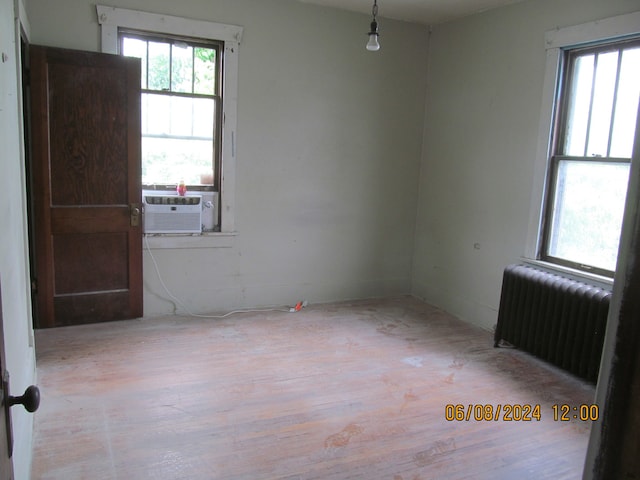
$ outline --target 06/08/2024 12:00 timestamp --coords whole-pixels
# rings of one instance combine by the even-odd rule
[[[543,418],[541,404],[446,404],[445,409],[445,421],[509,421],[539,421]],[[574,421],[596,421],[599,417],[599,407],[595,404],[582,404],[573,406],[568,404],[553,404],[551,408],[553,421],[569,422]]]

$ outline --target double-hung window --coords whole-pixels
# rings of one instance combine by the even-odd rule
[[[100,5],[96,5],[97,18],[101,28],[101,48],[104,53],[133,55],[142,59],[142,187],[160,190],[172,190],[183,179],[188,191],[199,190],[214,198],[219,203],[207,211],[220,213],[217,219],[213,218],[213,234],[188,238],[193,239],[152,238],[152,246],[159,248],[188,248],[192,245],[205,246],[229,246],[228,240],[235,236],[235,196],[239,44],[242,38],[243,27],[233,25]]]
[[[220,161],[221,64],[223,45],[218,42],[168,36],[157,36],[121,29],[119,36],[121,54],[141,58],[142,80],[141,91],[142,113],[141,125],[142,133],[142,188],[173,187],[183,181],[189,189],[211,188],[219,192]]]
[[[550,151],[545,204],[539,258],[552,263],[606,276],[612,276],[615,270],[631,160],[635,138],[640,88],[640,39],[636,38],[562,50],[561,63]]]

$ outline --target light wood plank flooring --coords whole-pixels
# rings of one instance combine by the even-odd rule
[[[493,348],[492,335],[462,322],[412,297],[399,298],[311,306],[298,313],[245,313],[220,320],[180,317],[169,317],[36,331],[37,363],[42,402],[35,419],[33,479],[320,479],[324,480],[357,479],[420,480],[435,479],[580,479],[591,424],[583,422],[554,422],[551,404],[591,404],[595,388],[518,350]],[[453,421],[445,420],[446,404],[479,405],[541,405],[541,421]]]

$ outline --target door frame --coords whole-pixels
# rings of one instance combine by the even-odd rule
[[[22,108],[23,144],[25,171],[25,196],[27,217],[28,251],[30,280],[32,323],[33,328],[38,328],[38,312],[36,258],[35,252],[34,217],[33,211],[34,201],[33,168],[33,161],[31,153],[32,134],[31,127],[31,116],[29,54],[29,40],[24,28],[20,28],[20,48],[21,56],[20,61],[22,76],[21,86]]]

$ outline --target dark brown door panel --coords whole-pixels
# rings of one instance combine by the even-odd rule
[[[35,232],[37,276],[38,327],[49,327],[142,317],[142,246],[140,226],[131,221],[131,210],[140,206],[140,60],[120,56],[36,46],[30,46]]]

